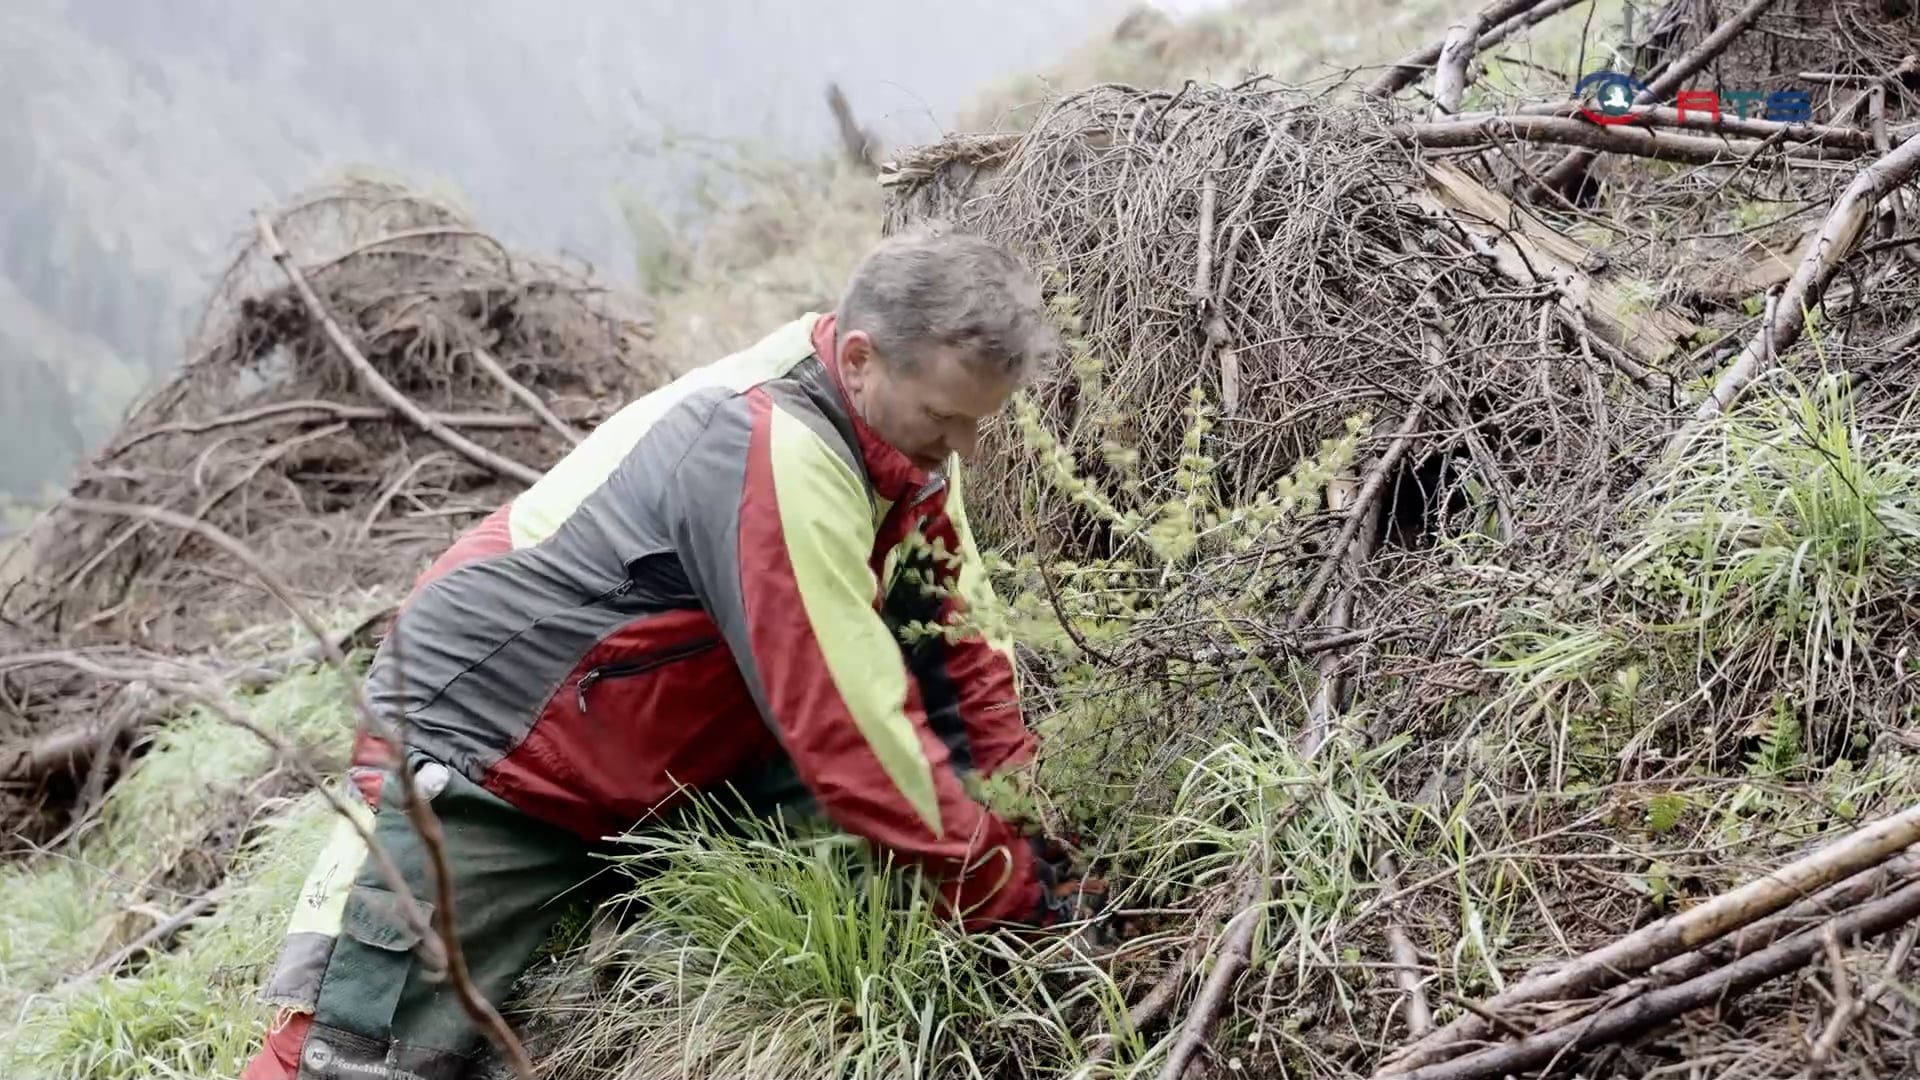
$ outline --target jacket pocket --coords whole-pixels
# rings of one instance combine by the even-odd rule
[[[720,639],[716,636],[701,638],[653,651],[638,657],[611,662],[593,667],[581,675],[575,686],[575,704],[582,717],[590,715],[589,694],[594,686],[604,681],[637,677],[712,650],[720,645]]]
[[[408,952],[421,942],[421,933],[407,917],[405,905],[410,902],[421,926],[430,928],[436,905],[418,898],[405,899],[385,887],[357,884],[351,890],[343,913],[342,930],[352,939],[370,947],[390,952]]]

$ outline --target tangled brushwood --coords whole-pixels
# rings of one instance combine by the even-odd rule
[[[1914,363],[1920,335],[1908,194],[1920,155],[1909,66],[1895,56],[1878,73],[1878,161],[1834,170],[1788,144],[1869,149],[1862,130],[1753,130],[1679,169],[1620,160],[1574,204],[1536,182],[1584,155],[1562,129],[1477,116],[1410,122],[1389,108],[1254,84],[1150,92],[1110,85],[1066,96],[1022,134],[948,140],[890,169],[895,229],[930,217],[1005,240],[1047,269],[1071,354],[995,431],[969,504],[1019,555],[1001,571],[1049,738],[1034,812],[1097,837],[1095,863],[1126,881],[1145,941],[1110,966],[1129,985],[1131,1049],[1101,1055],[1146,1074],[1488,1077],[1545,1070],[1628,1076],[1680,1071],[1878,1075],[1917,1067],[1908,986],[1920,876],[1898,853],[1920,839],[1912,726],[1920,711],[1912,585],[1920,576],[1920,448]],[[1714,232],[1759,232],[1753,205],[1798,205],[1806,243],[1762,252],[1743,291],[1729,291]],[[1644,112],[1656,140],[1684,140],[1671,117]],[[1675,49],[1668,68],[1694,71],[1713,57]],[[1857,112],[1822,99],[1819,119],[1849,125]],[[1780,867],[1792,886],[1764,896],[1762,871]],[[1865,849],[1844,834],[1882,817]]]
[[[648,352],[649,324],[643,312],[565,264],[513,254],[453,209],[422,193],[361,181],[315,194],[259,222],[256,236],[232,264],[203,318],[197,345],[177,376],[136,403],[118,435],[81,470],[72,488],[27,534],[31,571],[7,587],[0,619],[0,746],[0,776],[24,807],[69,808],[78,790],[96,790],[122,747],[156,711],[129,706],[124,682],[87,675],[67,661],[80,655],[122,671],[210,653],[242,684],[273,678],[271,658],[247,657],[277,645],[248,635],[284,635],[283,611],[239,561],[202,538],[112,507],[166,510],[216,527],[252,547],[311,604],[348,610],[344,638],[369,629],[411,575],[466,527],[522,489],[614,408],[667,378]]]

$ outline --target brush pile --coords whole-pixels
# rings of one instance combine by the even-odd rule
[[[1813,124],[1679,115],[1661,106],[1723,55],[1781,31],[1764,1],[1715,21],[1701,4],[1674,4],[1637,45],[1658,93],[1621,126],[1579,119],[1581,102],[1519,102],[1476,91],[1479,51],[1568,6],[1514,0],[1461,20],[1448,40],[1405,58],[1357,97],[1246,84],[1158,91],[1108,85],[1062,97],[1024,133],[957,136],[889,162],[890,229],[935,220],[1002,239],[1044,268],[1074,348],[990,437],[968,498],[977,528],[1021,553],[1002,588],[1066,630],[1026,659],[1053,731],[1053,812],[1085,832],[1162,944],[1115,962],[1131,985],[1133,1052],[1092,1044],[1151,1075],[1499,1077],[1509,1075],[1887,1075],[1920,1066],[1910,993],[1920,892],[1920,775],[1911,728],[1920,716],[1920,420],[1920,287],[1912,197],[1920,162],[1920,81],[1909,59],[1916,15],[1869,3],[1813,13],[1875,35],[1843,64],[1825,41]],[[1432,71],[1435,105],[1416,118],[1391,98]]]
[[[529,483],[608,412],[666,378],[649,354],[647,318],[570,266],[513,254],[453,209],[418,193],[383,184],[357,183],[315,194],[267,218],[230,268],[204,316],[197,345],[177,376],[135,404],[118,435],[82,469],[68,494],[26,536],[32,566],[0,602],[0,776],[17,807],[70,806],[75,779],[99,775],[152,712],[124,716],[125,681],[85,674],[68,661],[77,657],[127,674],[151,667],[178,675],[177,657],[195,657],[248,686],[272,679],[272,650],[287,649],[284,610],[261,591],[244,564],[199,536],[126,510],[158,510],[215,526],[255,550],[308,604],[352,616],[342,640],[371,628],[408,580],[463,529]]]

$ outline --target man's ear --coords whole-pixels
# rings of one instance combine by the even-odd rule
[[[842,380],[849,389],[857,392],[865,383],[875,363],[875,355],[870,337],[865,331],[855,330],[847,334],[840,342],[838,348],[838,358]]]
[[[848,370],[864,370],[872,361],[874,355],[870,336],[864,330],[855,330],[846,334],[839,344],[838,353],[841,366]]]

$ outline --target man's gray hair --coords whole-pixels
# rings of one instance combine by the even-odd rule
[[[1058,347],[1058,336],[1047,315],[1038,279],[1020,260],[1002,246],[975,235],[926,227],[885,239],[857,266],[837,307],[837,334],[841,339],[854,330],[866,331],[881,356],[903,370],[913,370],[936,348],[961,350],[976,363],[1023,381],[1038,373],[1052,358]]]

